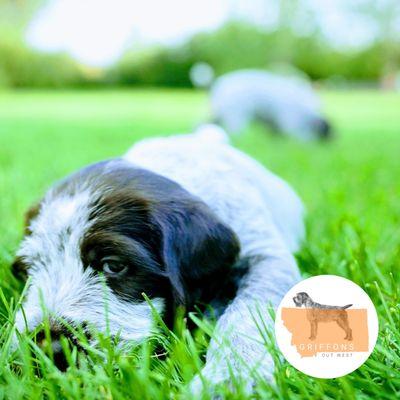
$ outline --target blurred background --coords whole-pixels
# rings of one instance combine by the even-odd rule
[[[211,66],[216,77],[237,70],[251,68],[301,76],[312,85],[322,104],[322,113],[333,126],[336,138],[324,146],[319,143],[306,143],[265,134],[266,129],[253,124],[241,135],[233,136],[233,143],[285,178],[299,191],[316,223],[313,227],[317,241],[327,237],[318,231],[326,228],[321,221],[328,219],[326,204],[331,204],[341,222],[343,212],[357,219],[369,212],[374,224],[378,202],[383,201],[387,210],[389,192],[397,208],[398,157],[400,149],[400,0],[168,0],[148,0],[144,2],[129,0],[0,0],[0,194],[0,232],[3,241],[0,246],[10,262],[20,237],[24,210],[56,180],[89,163],[123,154],[133,142],[144,137],[191,131],[199,124],[210,119],[210,102],[207,88],[194,87],[189,75],[193,66],[201,62]],[[374,213],[364,194],[373,188],[376,192]],[[289,108],[283,107],[283,119],[290,117]],[[293,96],[300,105],[304,98],[300,95]]]
[[[265,68],[273,70],[295,67],[319,84],[335,88],[364,87],[392,90],[400,89],[400,2],[396,0],[220,0],[187,1],[179,0],[141,2],[125,0],[0,0],[0,88],[61,88],[127,86],[191,87],[189,73],[191,66],[197,62],[208,62],[218,75],[240,68]]]

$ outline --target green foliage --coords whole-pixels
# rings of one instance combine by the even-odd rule
[[[108,79],[121,85],[142,84],[169,86],[191,86],[189,78],[189,72],[192,65],[197,62],[206,62],[210,64],[218,75],[237,69],[250,68],[260,68],[264,69],[273,68],[281,64],[289,64],[303,71],[314,80],[323,80],[336,77],[352,81],[376,81],[383,73],[385,61],[383,44],[375,43],[365,49],[341,51],[334,48],[316,31],[311,33],[307,36],[299,36],[289,29],[282,29],[269,32],[255,26],[239,22],[231,22],[214,32],[197,34],[183,45],[172,48],[157,47],[143,52],[130,51],[125,56],[110,72]]]
[[[232,23],[226,25],[214,33],[204,33],[196,35],[190,40],[186,46],[186,51],[192,55],[193,60],[198,61],[204,61],[212,65],[218,75],[235,69],[257,67],[265,68],[274,57],[270,50],[274,50],[270,43],[275,39],[260,29],[250,25],[239,23]]]
[[[37,52],[29,48],[20,40],[14,37],[4,36],[0,43],[0,86],[19,87],[56,87],[75,86],[83,82],[83,76],[82,71],[75,61],[66,55],[60,54],[46,54]]]
[[[0,0],[0,86],[21,87],[56,87],[116,85],[121,86],[128,85],[179,87],[190,87],[189,71],[196,62],[207,62],[213,67],[218,75],[237,69],[250,68],[274,69],[284,64],[296,67],[314,80],[320,80],[374,82],[389,76],[392,80],[400,68],[400,38],[396,23],[399,17],[400,3],[395,0],[380,2],[369,0],[346,5],[347,11],[353,14],[355,18],[366,18],[376,25],[377,39],[366,47],[357,49],[337,49],[326,39],[318,24],[316,10],[309,4],[304,4],[296,0],[280,0],[275,3],[278,8],[278,22],[275,30],[265,30],[255,25],[238,20],[232,20],[213,32],[199,33],[180,45],[168,47],[158,46],[130,50],[113,66],[103,71],[84,71],[66,54],[43,54],[28,47],[25,43],[26,28],[35,13],[48,0]],[[266,9],[272,5],[265,4]]]
[[[25,43],[25,33],[26,27],[37,9],[46,2],[43,0],[0,0],[0,87],[57,87],[74,86],[82,84],[87,79],[83,74],[82,70],[74,60],[65,54],[47,54],[36,51],[28,47]]]
[[[24,30],[35,12],[49,0],[0,0],[0,25],[2,36],[7,31],[19,36],[20,40],[23,36]]]
[[[137,52],[129,52],[123,57],[119,63],[108,72],[106,80],[110,83],[116,83],[120,85],[166,86],[179,87],[186,87],[190,86],[189,72],[193,63],[190,59],[190,57],[183,49],[151,48]]]
[[[0,289],[0,398],[13,399],[153,399],[190,398],[187,387],[194,374],[199,370],[207,343],[209,327],[205,324],[192,336],[180,317],[174,333],[163,330],[153,339],[165,348],[165,356],[154,356],[154,341],[143,344],[127,355],[122,354],[104,337],[97,351],[91,349],[88,359],[71,350],[71,368],[65,373],[59,372],[45,353],[36,348],[28,336],[23,334],[18,353],[13,353],[9,346],[14,310],[22,287],[11,275],[9,268],[22,234],[22,215],[29,204],[37,200],[54,181],[89,163],[121,154],[135,141],[148,136],[188,131],[206,115],[206,98],[203,93],[186,91],[133,91],[123,90],[100,92],[0,92]],[[313,379],[302,374],[280,359],[272,341],[265,341],[276,357],[276,386],[260,380],[254,398],[305,399],[396,399],[400,392],[400,301],[399,282],[400,238],[399,234],[400,192],[398,156],[400,117],[400,95],[371,92],[322,92],[327,112],[335,127],[337,138],[328,144],[307,144],[268,135],[258,127],[251,128],[245,134],[234,139],[235,145],[248,153],[290,182],[302,197],[307,208],[307,239],[297,257],[303,276],[329,273],[351,278],[368,292],[377,308],[380,325],[380,332],[377,346],[367,363],[357,371],[345,377],[332,380]],[[229,394],[230,388],[224,385],[222,398],[239,399],[246,397],[242,394]],[[74,362],[77,358],[81,359],[79,369]],[[235,387],[240,393],[241,385],[239,381]]]

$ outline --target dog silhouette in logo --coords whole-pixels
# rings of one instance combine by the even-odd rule
[[[346,335],[344,339],[347,340],[352,341],[352,330],[349,325],[348,316],[346,309],[352,306],[352,303],[344,306],[337,306],[325,305],[314,302],[306,292],[301,292],[292,298],[297,308],[304,306],[307,310],[307,318],[310,323],[311,329],[310,340],[315,340],[317,336],[318,326],[318,322],[329,322],[334,321],[345,331]]]

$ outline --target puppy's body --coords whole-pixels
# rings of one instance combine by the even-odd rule
[[[310,323],[311,332],[309,337],[311,340],[315,340],[317,335],[319,322],[335,322],[346,332],[345,340],[352,341],[352,331],[349,326],[346,309],[352,306],[352,304],[341,306],[324,305],[313,301],[307,293],[303,292],[297,294],[293,299],[297,307],[300,307],[304,305],[307,310],[307,318]]]
[[[261,364],[260,370],[268,377],[271,373],[272,363],[262,344],[256,342],[260,337],[254,321],[255,307],[260,306],[263,311],[268,303],[277,306],[285,293],[300,277],[292,253],[298,249],[304,234],[303,221],[303,207],[297,196],[286,183],[244,154],[231,147],[224,132],[213,126],[206,126],[194,135],[146,140],[134,146],[124,158],[175,181],[189,191],[202,199],[238,236],[241,247],[240,259],[250,259],[250,271],[242,281],[237,295],[217,324],[217,337],[227,335],[228,340],[249,365]],[[212,340],[207,357],[207,365],[204,372],[207,378],[216,381],[223,380],[228,372],[226,360],[236,365],[234,357],[228,357],[225,361],[217,356],[220,345]],[[253,340],[245,339],[253,336]]]
[[[43,319],[42,300],[54,323],[61,317],[74,324],[87,324],[120,337],[123,342],[145,339],[151,332],[153,323],[150,308],[140,295],[147,292],[159,313],[173,315],[176,304],[191,306],[200,302],[212,302],[222,288],[232,280],[238,287],[231,293],[237,293],[217,322],[216,337],[227,338],[231,349],[224,349],[217,340],[211,340],[203,377],[214,382],[228,379],[230,367],[239,374],[242,370],[239,358],[251,366],[258,366],[261,374],[269,378],[273,370],[272,358],[267,354],[257,327],[258,306],[267,321],[266,305],[277,306],[285,293],[300,277],[292,254],[298,247],[303,237],[302,204],[288,185],[253,160],[230,146],[223,131],[213,126],[208,126],[191,135],[145,140],[137,144],[120,160],[111,160],[83,169],[60,183],[47,194],[31,218],[27,235],[17,255],[33,280],[24,306],[28,330],[35,329]],[[19,312],[16,325],[22,331],[25,325],[24,316]],[[247,267],[244,274],[236,272],[244,263]]]
[[[189,192],[199,197],[224,221],[234,230],[244,248],[253,239],[249,236],[252,231],[264,231],[264,240],[271,240],[269,247],[276,248],[280,246],[293,252],[298,249],[304,234],[302,203],[287,183],[267,170],[257,162],[231,146],[224,131],[213,125],[205,125],[194,134],[144,140],[134,146],[124,157],[128,161],[168,178],[180,184]]]

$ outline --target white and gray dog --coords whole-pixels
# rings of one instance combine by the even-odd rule
[[[320,101],[312,87],[306,80],[291,76],[280,75],[260,70],[242,70],[223,75],[215,81],[211,88],[211,101],[212,117],[214,121],[232,133],[239,133],[252,122],[257,121],[263,123],[275,132],[285,134],[305,140],[320,138],[328,138],[331,133],[331,126],[322,114]]]
[[[16,327],[20,332],[38,329],[45,318],[43,308],[51,324],[52,337],[57,338],[63,330],[59,319],[67,321],[74,326],[91,326],[118,338],[125,344],[143,340],[151,335],[154,325],[151,308],[141,294],[146,293],[158,311],[171,323],[177,306],[184,305],[188,311],[197,305],[226,304],[216,325],[216,337],[211,340],[203,373],[204,378],[216,383],[228,379],[230,367],[238,374],[243,373],[238,357],[269,379],[273,374],[273,362],[264,345],[257,327],[257,306],[268,320],[267,305],[277,306],[285,293],[300,277],[293,254],[303,237],[303,207],[298,197],[286,183],[252,159],[229,145],[226,135],[219,127],[206,125],[193,134],[144,140],[136,144],[124,157],[102,162],[86,167],[56,184],[28,214],[27,231],[17,255],[13,270],[31,277],[23,305],[24,313],[17,314]],[[233,350],[222,350],[217,338],[225,337]],[[59,344],[54,343],[54,351],[61,351]]]

